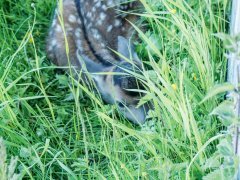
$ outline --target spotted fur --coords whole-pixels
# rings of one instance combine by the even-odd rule
[[[81,69],[84,62],[89,72],[107,72],[111,71],[116,72],[122,72],[125,67],[128,70],[133,71],[136,64],[141,70],[141,64],[134,50],[134,48],[129,42],[130,39],[134,31],[129,21],[136,22],[138,17],[134,15],[121,13],[122,11],[135,10],[140,7],[140,2],[130,2],[126,3],[127,0],[62,0],[56,9],[52,24],[47,41],[47,52],[48,56],[56,65],[63,66],[67,66],[71,63],[71,67],[77,71]],[[135,108],[139,99],[139,93],[127,91],[126,89],[138,89],[139,87],[136,78],[123,75],[114,77],[109,75],[101,76],[94,75],[93,77],[104,100],[110,104],[119,103],[124,103],[126,107],[123,113],[125,116],[134,122],[139,123],[144,123],[146,112],[143,112],[145,108]],[[133,64],[125,62],[123,58],[113,51],[118,52],[127,58],[133,59]],[[132,109],[133,113],[126,110],[127,109]]]

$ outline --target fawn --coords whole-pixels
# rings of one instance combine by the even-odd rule
[[[129,21],[134,22],[138,19],[135,15],[121,13],[121,11],[139,8],[140,2],[130,2],[124,3],[125,0],[66,0],[62,0],[61,6],[59,5],[55,12],[55,15],[49,33],[47,40],[47,53],[49,58],[58,66],[69,66],[69,62],[72,69],[79,71],[83,68],[83,64],[94,80],[103,100],[110,104],[117,104],[119,110],[123,115],[134,123],[141,124],[145,122],[147,112],[149,108],[146,106],[137,107],[141,94],[137,91],[132,91],[142,87],[134,76],[130,75],[126,75],[126,71],[130,71],[141,70],[142,65],[135,51],[133,46],[129,41],[133,33],[133,29]],[[105,74],[98,75],[99,72],[109,72]],[[68,45],[69,51],[66,51],[66,44]],[[126,61],[126,58],[133,60],[131,61]],[[118,73],[116,76],[112,73]]]

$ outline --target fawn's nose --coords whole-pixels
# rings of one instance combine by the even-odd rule
[[[136,124],[141,125],[145,123],[146,121],[146,117],[149,110],[150,109],[148,105],[142,105],[144,106],[137,107],[131,106],[127,106],[123,107],[122,105],[122,107],[118,106],[120,108],[118,108],[120,112],[121,112],[123,116],[130,120],[132,122]]]

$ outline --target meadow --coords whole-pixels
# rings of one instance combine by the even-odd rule
[[[141,77],[146,87],[146,95],[140,100],[141,105],[151,100],[155,108],[148,115],[149,120],[141,126],[135,125],[122,117],[117,111],[116,107],[104,104],[98,94],[94,93],[93,89],[82,82],[78,82],[66,73],[62,72],[46,58],[45,46],[47,34],[56,4],[56,0],[0,0],[0,138],[0,179],[136,179],[232,179],[236,174],[238,160],[234,155],[231,145],[231,131],[226,127],[233,123],[231,113],[225,101],[225,91],[230,86],[225,84],[227,62],[226,49],[221,38],[229,31],[229,20],[231,5],[230,0],[141,0],[145,10],[139,15],[146,32],[142,32],[140,27],[133,25],[138,33],[139,41],[135,42],[139,56],[143,62],[145,68]]]

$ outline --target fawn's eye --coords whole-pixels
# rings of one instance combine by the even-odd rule
[[[121,102],[117,102],[118,107],[123,108],[126,106]]]

